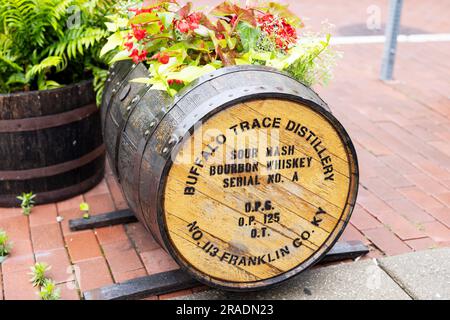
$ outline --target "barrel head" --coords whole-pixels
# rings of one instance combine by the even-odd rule
[[[231,290],[253,290],[279,283],[297,274],[317,262],[333,246],[349,220],[356,198],[358,182],[358,170],[355,150],[346,132],[330,112],[319,106],[312,106],[301,102],[272,98],[264,98],[241,102],[227,107],[203,119],[201,127],[197,124],[193,134],[183,139],[174,155],[163,190],[162,218],[165,230],[167,246],[177,261],[199,280],[207,284]]]

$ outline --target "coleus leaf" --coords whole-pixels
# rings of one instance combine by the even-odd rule
[[[227,43],[225,39],[220,39],[222,40],[217,39],[217,38],[214,32],[212,31],[210,31],[209,34],[212,41],[216,50],[216,51],[221,48],[225,48],[227,45]]]
[[[220,47],[216,49],[216,51],[222,62],[224,66],[228,66],[235,65],[235,60],[236,56],[235,55],[235,51],[225,52],[220,48]]]
[[[284,18],[290,24],[295,28],[300,28],[304,27],[303,21],[295,14],[288,9],[288,5],[284,5],[279,3],[271,2],[269,2],[269,3],[265,5],[265,9],[267,12],[280,17]]]
[[[201,13],[201,15],[200,24],[211,30],[216,31],[217,31],[217,28],[209,19],[204,13]]]
[[[172,72],[167,74],[167,78],[169,79],[173,79],[180,80],[187,84],[202,76],[203,75],[207,74],[216,70],[214,66],[207,64],[209,65],[199,66],[188,66],[182,69],[181,71],[177,72]]]
[[[169,29],[175,17],[175,13],[169,12],[159,12],[157,14],[160,19],[162,24],[164,25],[165,29]]]
[[[137,15],[133,17],[129,20],[129,24],[131,25],[136,24],[144,24],[152,22],[156,22],[160,20],[159,19],[156,13],[150,13],[146,12]]]
[[[229,49],[232,50],[236,47],[237,43],[237,39],[234,37],[232,37],[232,32],[233,32],[231,27],[230,24],[229,24],[223,20],[219,20],[217,23],[219,31],[223,33],[225,37],[225,39]]]
[[[200,39],[196,39],[195,41],[183,43],[184,47],[187,49],[191,49],[202,52],[210,52],[214,50],[213,44],[210,42]]]
[[[248,22],[251,26],[256,26],[256,19],[254,13],[252,9],[246,9],[239,6],[228,1],[225,1],[214,8],[210,13],[217,16],[221,16],[236,15],[240,21],[244,21]]]
[[[161,30],[159,24],[156,22],[152,22],[154,23],[150,23],[145,26],[144,27],[145,31],[146,30],[149,35],[154,35],[159,34]]]
[[[180,9],[177,13],[180,19],[184,19],[190,14],[192,7],[192,2],[189,2],[181,8]]]

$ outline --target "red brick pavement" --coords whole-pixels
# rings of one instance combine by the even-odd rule
[[[330,105],[334,113],[348,131],[354,142],[358,153],[360,168],[360,193],[352,219],[342,238],[346,240],[360,239],[371,246],[369,257],[399,254],[411,251],[450,245],[450,103],[448,90],[450,75],[450,43],[402,44],[399,48],[394,82],[387,84],[377,80],[382,50],[382,46],[377,44],[340,46],[345,55],[335,72],[336,78],[329,87],[318,88],[319,93]],[[71,232],[67,227],[68,220],[83,216],[77,207],[83,200],[89,203],[94,214],[125,208],[126,203],[108,168],[104,182],[85,194],[59,203],[35,207],[30,217],[23,216],[18,209],[0,208],[0,228],[6,230],[15,246],[11,255],[0,267],[0,299],[37,299],[36,291],[29,282],[28,268],[36,261],[43,261],[53,265],[49,275],[58,283],[64,299],[80,299],[80,292],[137,277],[178,268],[173,260],[164,252],[140,223],[98,229],[91,231]],[[309,13],[313,25],[327,17],[339,26],[365,22],[367,8],[373,1],[320,1],[305,0],[294,5],[295,11]],[[425,1],[411,0],[406,3],[404,21],[408,26],[415,25],[430,32],[442,32],[450,24],[437,13],[450,8],[449,2],[437,1],[427,5],[427,10],[412,10],[413,6],[419,7],[425,5]],[[163,300],[189,291],[160,296]],[[346,15],[350,4],[358,14]],[[381,1],[381,9],[385,12],[387,1]],[[57,222],[56,216],[64,217],[62,222]]]

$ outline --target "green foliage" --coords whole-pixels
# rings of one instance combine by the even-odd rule
[[[302,28],[304,25],[301,19],[288,9],[288,5],[284,5],[279,3],[274,2],[270,2],[261,8],[264,11],[277,16],[285,18],[287,22],[296,28]]]
[[[39,286],[43,286],[47,280],[45,274],[47,271],[51,269],[52,268],[45,263],[36,263],[33,267],[29,268],[31,269],[31,273],[29,273],[32,277],[30,280],[34,287]]]
[[[33,207],[34,207],[36,195],[31,192],[27,193],[22,193],[22,195],[17,197],[17,199],[21,201],[21,203],[20,205],[22,209],[22,213],[25,215],[29,215],[30,214]]]
[[[326,84],[332,78],[332,68],[334,65],[337,57],[339,57],[339,53],[331,50],[329,46],[330,42],[330,36],[328,35],[325,41],[314,41],[306,42],[297,48],[298,52],[298,58],[286,68],[286,71],[299,81],[309,86],[319,83]]]
[[[261,31],[257,28],[253,27],[249,24],[245,22],[239,22],[237,26],[237,31],[239,35],[244,51],[250,51],[250,50],[255,48],[261,36]]]
[[[90,207],[88,203],[84,202],[82,203],[81,203],[79,207],[81,209],[79,210],[83,212],[83,218],[85,219],[89,219],[90,217],[89,210],[90,212]]]
[[[33,276],[30,280],[34,287],[40,287],[39,291],[39,295],[42,300],[60,300],[60,289],[56,288],[56,283],[51,279],[46,277],[46,272],[52,268],[45,263],[36,263],[31,269],[32,272],[29,274]]]
[[[107,20],[106,16],[113,5],[114,0],[0,0],[0,93],[7,93],[21,91],[51,89],[90,78],[95,76],[97,93],[102,88],[101,83],[104,78],[99,69],[105,69],[107,65],[105,60],[98,57],[99,50],[106,42],[109,33],[104,24]]]
[[[87,212],[89,212],[90,208],[88,203],[84,202],[82,202],[79,207],[80,209],[80,211]]]
[[[40,290],[39,295],[40,296],[42,300],[59,300],[60,298],[60,289],[57,288],[55,282],[49,279],[45,279],[45,280]]]
[[[9,241],[9,238],[6,232],[5,231],[0,229],[0,264],[4,258],[9,254],[12,248],[12,246]]]
[[[289,73],[294,77],[307,85],[326,82],[331,76],[331,69],[337,56],[329,47],[330,39],[322,34],[310,36],[298,33],[303,26],[302,20],[287,9],[287,6],[271,2],[265,3],[259,7],[242,7],[228,0],[218,5],[209,13],[192,10],[192,4],[181,5],[175,1],[160,1],[155,2],[139,1],[121,2],[116,13],[108,17],[107,28],[113,33],[101,51],[101,56],[115,50],[115,55],[109,63],[131,58],[135,63],[143,62],[148,64],[151,77],[131,80],[150,85],[152,90],[163,90],[172,96],[195,79],[216,69],[231,65],[254,64],[272,67]]]

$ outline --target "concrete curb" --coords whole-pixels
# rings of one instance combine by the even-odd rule
[[[425,300],[443,299],[447,300],[450,299],[450,248],[445,248],[441,249],[436,249],[383,258],[379,262],[381,268],[406,292],[414,299]]]
[[[277,287],[265,291],[253,293],[232,293],[219,290],[211,290],[177,298],[177,300],[239,300],[258,299],[303,300],[362,300],[450,299],[450,248],[445,248],[411,253],[398,256],[386,257],[376,260],[375,259],[315,268],[305,272]]]

